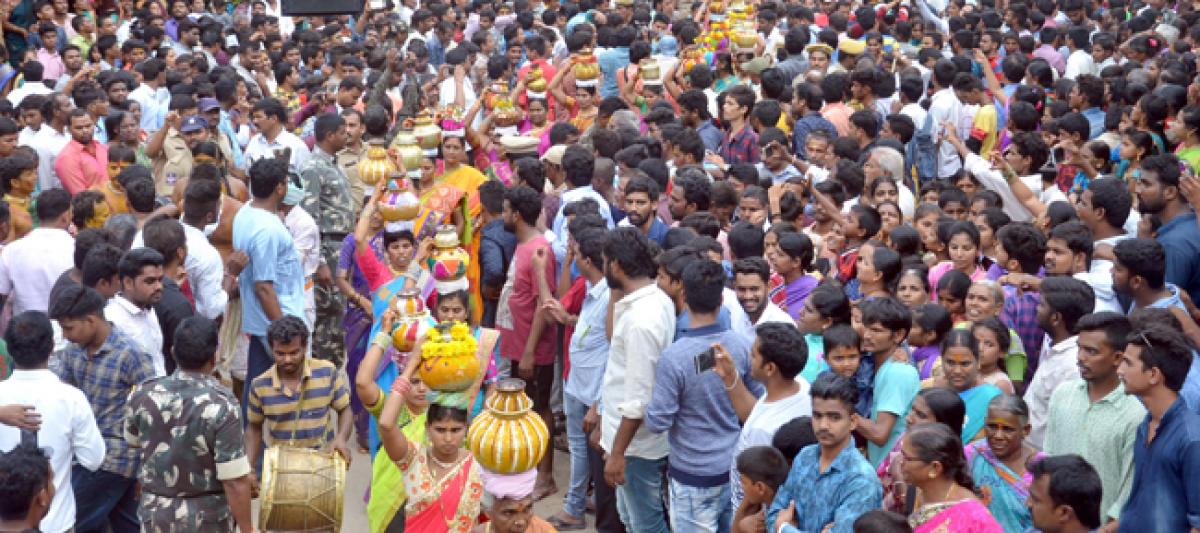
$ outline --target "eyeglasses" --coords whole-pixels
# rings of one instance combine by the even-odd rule
[[[1153,350],[1155,346],[1151,342],[1145,335],[1143,332],[1138,332],[1138,335],[1141,340],[1146,346],[1149,349]]]

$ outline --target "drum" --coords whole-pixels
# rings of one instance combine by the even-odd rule
[[[328,531],[339,532],[342,521],[346,465],[345,461],[338,453],[322,453],[315,450],[283,446],[272,446],[264,453],[261,488],[261,505],[258,529],[264,531]]]

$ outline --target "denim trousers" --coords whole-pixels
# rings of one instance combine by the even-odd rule
[[[137,480],[102,470],[91,471],[76,464],[72,471],[72,488],[76,502],[76,516],[75,531],[79,533],[88,533],[110,531],[114,533],[139,533],[141,526],[138,516],[139,501],[136,490]]]
[[[584,517],[590,473],[588,458],[588,449],[587,436],[583,430],[583,419],[587,413],[590,406],[568,394],[564,394],[563,399],[563,404],[566,417],[568,446],[570,455],[570,479],[567,492],[564,497],[564,512],[574,517],[580,518]]]
[[[715,487],[695,487],[684,484],[674,479],[669,479],[670,519],[673,530],[679,532],[716,533],[726,533],[730,532],[733,515],[730,484],[726,483]]]
[[[627,456],[625,463],[625,483],[617,488],[617,507],[622,520],[629,531],[640,533],[666,533],[670,532],[662,498],[663,481],[667,462],[667,458],[649,459]]]

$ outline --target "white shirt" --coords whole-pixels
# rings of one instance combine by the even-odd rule
[[[78,389],[64,383],[49,370],[16,370],[9,379],[0,383],[0,405],[15,404],[32,405],[41,417],[41,427],[37,434],[39,448],[49,451],[56,492],[46,515],[39,524],[40,529],[48,533],[59,533],[70,529],[75,525],[76,508],[70,480],[73,460],[92,472],[102,464],[106,449],[91,407],[83,393]],[[16,428],[0,424],[0,451],[10,451],[19,444],[21,432]]]
[[[186,224],[182,224],[185,233],[187,252],[184,262],[184,269],[187,274],[195,301],[196,312],[207,318],[214,320],[223,314],[229,297],[222,287],[224,267],[220,254],[204,235],[203,231]],[[142,231],[139,230],[131,244],[131,249],[144,246]]]
[[[311,153],[305,142],[292,133],[282,129],[273,141],[268,141],[262,133],[255,134],[246,145],[244,156],[245,164],[247,171],[255,161],[265,158],[275,157],[274,149],[292,148],[289,163],[289,171],[298,173],[300,168],[310,157]]]
[[[303,209],[297,206],[292,208],[284,219],[284,225],[292,236],[295,248],[299,257],[305,281],[305,306],[308,320],[310,325],[314,323],[316,313],[315,294],[311,279],[320,265],[320,238],[319,227],[313,218]]]
[[[1027,440],[1040,450],[1042,448],[1048,415],[1050,399],[1054,390],[1063,383],[1079,379],[1080,375],[1077,364],[1078,336],[1073,336],[1053,345],[1048,335],[1043,343],[1038,367],[1029,386],[1024,395],[1024,399],[1029,408],[1030,415],[1029,419],[1032,429]]]
[[[975,176],[984,187],[997,193],[1001,197],[1003,210],[1014,222],[1026,222],[1034,220],[1033,214],[1020,202],[1012,191],[1011,187],[1002,175],[1000,171],[993,169],[989,163],[976,154],[969,152],[964,162],[964,168]],[[1067,201],[1065,195],[1056,187],[1045,187],[1039,174],[1018,177],[1037,197],[1046,206],[1055,201]]]
[[[786,311],[783,311],[779,306],[768,300],[764,309],[758,320],[754,325],[756,327],[763,324],[777,322],[790,324],[794,326],[795,322]]]
[[[601,446],[611,453],[618,428],[623,418],[642,419],[652,396],[657,364],[662,352],[673,340],[676,321],[674,302],[652,282],[627,295],[615,304],[611,345],[601,393]],[[646,459],[661,459],[669,454],[668,433],[654,433],[641,424],[627,448],[626,455]]]
[[[31,310],[46,312],[49,306],[49,293],[54,284],[63,273],[73,268],[74,240],[65,230],[43,227],[33,229],[30,233],[0,250],[0,294],[7,294],[12,302],[14,315]]]
[[[166,88],[162,87],[155,89],[143,83],[128,94],[128,99],[138,102],[142,111],[142,117],[140,127],[149,134],[160,129],[163,125],[170,101],[170,93]]]
[[[27,126],[24,126],[18,134],[18,145],[29,146],[29,143],[40,130],[34,130]]]
[[[958,99],[952,89],[946,88],[938,91],[933,95],[929,112],[933,118],[933,129],[939,139],[944,137],[944,130],[943,123],[947,121],[958,126],[957,136],[961,139],[966,139],[969,132],[962,129],[961,124],[964,111],[962,103]],[[938,177],[945,178],[952,176],[962,165],[956,148],[950,142],[942,142],[940,146],[937,170]]]
[[[439,105],[444,108],[455,103],[456,95],[456,81],[452,76],[440,82],[439,89]],[[476,93],[469,77],[464,77],[462,82],[464,99],[463,104],[463,109],[468,109],[472,106],[476,99]],[[482,123],[481,114],[477,114],[472,126],[477,126]]]
[[[164,356],[162,352],[163,342],[163,335],[155,312],[153,308],[142,309],[127,299],[120,293],[109,300],[105,308],[105,318],[120,330],[134,340],[139,347],[151,356],[156,376],[160,377],[166,375]]]
[[[733,505],[739,505],[744,496],[741,486],[740,473],[737,468],[737,456],[747,448],[758,446],[771,446],[774,435],[780,427],[795,418],[803,416],[811,416],[812,410],[809,383],[798,375],[794,379],[799,385],[799,391],[794,395],[771,402],[767,402],[765,392],[753,407],[743,426],[734,452],[731,471]]]
[[[64,126],[62,133],[54,130],[49,124],[45,124],[29,141],[28,146],[35,149],[39,157],[38,170],[38,177],[39,189],[44,191],[53,188],[61,188],[61,184],[54,169],[57,156],[72,139]]]
[[[1092,54],[1084,50],[1080,49],[1071,53],[1067,59],[1065,71],[1063,77],[1072,80],[1083,74],[1098,75]]]
[[[916,130],[920,131],[928,114],[926,110],[917,103],[911,103],[902,107],[899,113],[908,116],[913,120]]]
[[[22,86],[12,90],[8,95],[7,98],[14,107],[17,107],[26,96],[33,95],[44,95],[54,93],[53,89],[46,86],[44,82],[39,81],[37,82],[25,82]]]

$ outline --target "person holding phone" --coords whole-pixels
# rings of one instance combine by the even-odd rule
[[[724,390],[732,388],[713,370],[717,357],[733,359],[736,375],[742,376],[747,387],[756,398],[764,392],[763,386],[752,377],[749,360],[750,347],[744,338],[718,321],[725,278],[724,270],[720,264],[709,260],[698,260],[690,263],[682,272],[683,298],[690,316],[689,327],[661,353],[652,396],[643,422],[650,432],[666,433],[669,446],[668,467],[671,526],[678,531],[704,530],[718,531],[733,518],[729,471],[740,430],[739,417]]]

